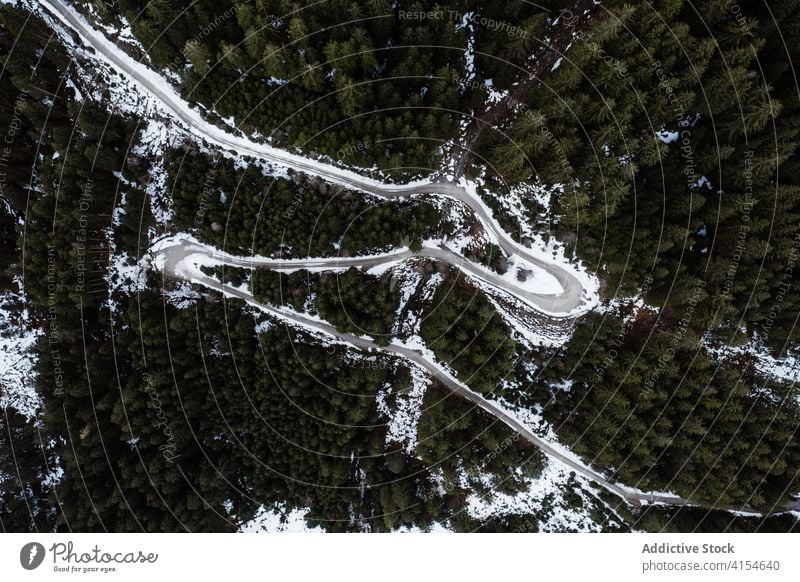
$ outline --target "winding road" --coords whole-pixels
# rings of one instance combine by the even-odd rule
[[[277,318],[306,330],[312,330],[361,350],[398,357],[420,368],[439,381],[453,393],[466,399],[518,433],[528,442],[550,456],[560,461],[576,472],[635,506],[655,503],[673,505],[688,505],[688,501],[676,496],[646,493],[628,489],[609,481],[600,474],[568,455],[534,433],[514,416],[497,404],[472,390],[427,355],[396,340],[385,346],[377,344],[367,337],[341,332],[327,322],[311,319],[289,309],[282,309],[259,303],[250,292],[224,283],[203,273],[198,266],[203,260],[192,261],[194,257],[242,267],[277,266],[285,269],[330,266],[337,260],[340,268],[360,260],[363,267],[363,259],[323,259],[311,261],[284,261],[259,258],[238,258],[177,236],[165,244],[156,245],[152,258],[165,275],[196,284],[218,291],[228,296],[240,299]],[[403,252],[376,258],[376,264],[382,264],[412,255]]]
[[[181,259],[193,254],[201,254],[230,266],[249,268],[267,268],[272,270],[288,272],[303,269],[345,270],[351,267],[368,268],[386,266],[415,257],[427,258],[446,263],[458,268],[466,274],[514,297],[541,311],[544,304],[548,306],[563,302],[563,294],[549,294],[532,292],[521,283],[517,283],[511,278],[505,278],[489,268],[465,258],[448,247],[442,241],[434,246],[426,245],[416,252],[404,247],[384,254],[346,257],[336,256],[321,258],[283,259],[275,259],[264,257],[241,257],[217,250],[178,235],[174,244],[162,254],[176,255]],[[559,282],[562,286],[574,284],[574,278]]]
[[[526,441],[599,486],[616,495],[634,507],[656,505],[708,507],[675,495],[640,491],[610,481],[604,476],[539,436],[512,414],[496,403],[475,392],[427,354],[396,340],[387,345],[379,345],[370,338],[340,331],[327,322],[309,318],[290,309],[281,309],[258,302],[250,292],[224,283],[203,273],[198,267],[208,259],[222,264],[247,268],[266,267],[282,270],[305,268],[342,268],[352,266],[377,266],[418,255],[405,251],[369,258],[336,258],[304,260],[281,260],[237,257],[179,236],[161,240],[154,246],[151,257],[165,275],[203,286],[244,301],[264,312],[297,327],[319,333],[360,350],[397,357],[420,368],[441,383],[453,393],[469,401],[522,436]],[[762,515],[748,506],[714,506],[714,509]],[[800,511],[800,501],[789,501],[779,511]]]
[[[500,227],[491,210],[465,182],[459,183],[444,180],[416,182],[405,185],[386,184],[360,175],[352,171],[316,161],[238,136],[232,135],[205,120],[158,74],[121,51],[70,7],[56,0],[41,0],[40,4],[77,32],[86,45],[90,47],[115,70],[124,74],[156,99],[167,113],[193,135],[212,145],[298,171],[347,188],[387,199],[428,194],[436,194],[457,200],[468,206],[486,230],[498,241],[498,245],[509,255],[515,255],[547,272],[558,281],[563,291],[558,294],[544,294],[528,293],[521,298],[549,316],[557,318],[573,317],[586,312],[594,306],[596,296],[585,288],[572,269],[568,266],[545,260],[528,248],[516,242]],[[443,251],[437,258],[466,268],[464,258],[455,253]],[[513,286],[498,282],[499,286],[508,286],[507,292],[515,294]]]
[[[159,102],[163,110],[190,133],[207,144],[289,168],[350,189],[389,199],[416,195],[435,194],[448,197],[466,204],[503,250],[543,269],[558,281],[562,292],[551,294],[534,293],[465,258],[444,246],[423,248],[421,255],[449,263],[482,280],[522,300],[552,317],[570,319],[593,308],[597,296],[584,285],[571,266],[548,261],[514,240],[500,227],[490,210],[466,181],[431,180],[403,185],[385,184],[350,171],[230,134],[206,121],[157,73],[123,53],[72,8],[57,0],[39,0],[38,4],[71,29],[114,70],[130,79]],[[192,264],[192,256],[200,255],[229,264],[247,267],[261,266],[282,269],[323,267],[374,266],[408,258],[414,254],[405,249],[377,257],[306,259],[293,261],[234,257],[177,237],[172,244],[163,245],[151,251],[154,263],[160,265],[165,275],[189,281],[243,300],[289,323],[324,334],[362,350],[386,353],[403,359],[425,370],[456,394],[468,400],[517,432],[530,443],[576,472],[635,506],[651,504],[692,505],[691,501],[675,496],[641,492],[610,482],[600,474],[538,436],[506,410],[472,390],[453,376],[450,372],[421,352],[396,341],[386,346],[379,346],[368,338],[340,332],[327,323],[311,319],[292,311],[259,304],[249,292],[225,284],[204,274]]]

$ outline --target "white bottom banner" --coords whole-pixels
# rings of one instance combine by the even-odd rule
[[[318,580],[327,582],[372,579],[384,581],[435,580],[501,580],[512,576],[517,580],[557,579],[562,580],[800,580],[797,539],[790,534],[472,534],[453,535],[435,534],[361,535],[353,534],[74,534],[50,535],[7,534],[0,536],[0,565],[3,580],[169,580],[171,576],[197,576],[197,580],[230,580],[234,577],[257,574],[260,580]]]

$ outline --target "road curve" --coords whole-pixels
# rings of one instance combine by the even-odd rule
[[[81,39],[118,72],[123,73],[158,100],[167,112],[177,120],[192,134],[212,145],[277,164],[353,190],[364,192],[387,199],[427,194],[436,194],[458,200],[468,206],[487,231],[493,235],[502,249],[509,255],[516,255],[546,271],[556,279],[562,288],[562,293],[550,295],[526,294],[526,300],[539,310],[555,318],[571,318],[586,312],[593,306],[593,296],[570,270],[538,256],[526,247],[516,242],[496,221],[491,210],[477,194],[460,183],[445,181],[417,182],[405,185],[384,184],[351,171],[296,155],[265,144],[256,143],[246,138],[233,135],[204,120],[161,76],[122,52],[73,9],[58,0],[40,0],[40,5],[76,32]],[[466,269],[466,260],[453,252],[442,255],[440,259],[457,262]]]
[[[561,266],[542,259],[515,241],[499,226],[492,213],[479,196],[460,183],[449,181],[418,182],[405,185],[384,184],[351,171],[313,160],[230,134],[206,121],[157,74],[118,49],[74,10],[59,0],[38,0],[39,5],[73,30],[90,47],[117,72],[124,74],[157,99],[167,112],[192,134],[210,144],[274,163],[355,190],[386,198],[392,198],[424,194],[437,194],[459,200],[471,208],[486,230],[495,236],[500,247],[509,255],[517,255],[551,274],[562,286],[562,293],[553,295],[529,294],[526,300],[553,317],[574,317],[592,308],[590,295],[573,272]],[[401,357],[424,369],[455,393],[469,400],[523,436],[527,441],[602,487],[636,506],[655,503],[673,505],[693,505],[681,497],[633,491],[610,482],[601,475],[561,452],[536,435],[506,411],[471,390],[421,353],[398,344],[381,347],[368,339],[340,332],[327,323],[307,319],[301,315],[258,304],[249,293],[222,283],[199,272],[188,278],[179,267],[188,255],[178,252],[164,253],[163,274],[194,282],[244,300],[281,319],[332,336],[361,349],[381,351]],[[470,262],[451,251],[443,250],[449,261],[467,270]],[[786,510],[796,509],[800,504],[793,502]]]
[[[469,401],[519,434],[529,443],[604,489],[616,495],[632,506],[641,507],[652,505],[685,506],[750,513],[754,515],[764,515],[747,506],[708,506],[677,496],[636,490],[610,481],[601,474],[568,455],[537,435],[501,406],[469,388],[440,365],[421,352],[396,341],[385,346],[379,345],[368,337],[338,331],[334,326],[326,322],[306,317],[299,313],[259,303],[250,292],[224,284],[188,264],[193,255],[200,255],[227,263],[249,268],[280,262],[283,269],[318,267],[329,267],[339,260],[339,266],[365,266],[365,258],[329,259],[303,261],[277,261],[260,258],[233,258],[229,255],[176,237],[173,244],[156,246],[152,254],[153,264],[160,267],[164,275],[200,285],[240,299],[277,318],[306,330],[311,329],[362,350],[396,356],[422,369],[440,382],[453,393]],[[800,501],[791,501],[778,508],[773,508],[773,512],[800,511]],[[368,263],[375,259],[375,266],[399,259],[405,252],[385,257],[366,258]]]
[[[193,238],[176,235],[170,242],[169,246],[160,252],[165,256],[176,257],[180,261],[192,254],[199,254],[228,265],[246,268],[266,268],[277,271],[291,271],[307,269],[343,270],[351,267],[370,268],[390,265],[394,263],[416,257],[428,258],[455,266],[468,275],[512,296],[536,309],[542,304],[553,298],[558,298],[560,294],[549,294],[532,292],[510,278],[505,278],[484,266],[466,259],[442,243],[435,246],[424,246],[416,252],[403,248],[377,255],[368,255],[349,257],[336,256],[320,258],[286,259],[275,259],[264,257],[243,257],[224,252],[207,245],[197,243]]]
[[[640,506],[651,503],[659,503],[673,505],[688,505],[688,501],[678,497],[632,491],[609,481],[600,474],[565,454],[534,433],[526,426],[500,406],[472,390],[439,365],[421,352],[397,342],[382,347],[367,337],[338,331],[332,324],[305,317],[300,313],[259,303],[250,292],[220,282],[188,264],[193,255],[200,255],[219,260],[221,254],[215,254],[206,247],[176,238],[175,244],[159,246],[152,254],[153,264],[160,266],[164,275],[207,287],[229,296],[238,298],[277,318],[305,329],[311,329],[362,350],[387,354],[399,357],[417,366],[438,380],[453,393],[466,399],[518,433],[528,442],[603,488],[620,497],[630,504]],[[265,260],[241,258],[230,261],[226,255],[223,262],[244,267],[264,266]],[[304,261],[271,261],[284,263],[283,268],[306,268],[310,265]],[[344,263],[339,266],[353,266],[364,259],[337,259]],[[331,266],[332,260],[311,260],[319,266]],[[377,257],[384,263],[386,258]],[[395,254],[393,260],[399,258]]]

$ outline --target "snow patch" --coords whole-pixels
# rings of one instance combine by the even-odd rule
[[[425,373],[414,366],[409,366],[412,382],[409,391],[397,393],[394,399],[394,409],[389,405],[388,400],[392,395],[394,387],[390,384],[385,385],[377,396],[377,410],[384,418],[388,418],[386,444],[399,443],[407,454],[414,454],[417,446],[417,427],[422,411],[422,405],[425,392],[430,382]]]
[[[287,511],[285,504],[277,504],[271,508],[266,508],[262,505],[252,519],[241,524],[238,531],[242,533],[322,533],[325,531],[319,526],[310,529],[305,520],[305,516],[310,512],[309,508],[302,509],[294,508]]]
[[[8,290],[0,293],[0,410],[11,406],[30,421],[36,420],[43,407],[43,402],[35,387],[35,366],[37,359],[35,347],[38,337],[43,334],[40,330],[33,328],[27,308],[18,308],[25,301],[20,294]]]

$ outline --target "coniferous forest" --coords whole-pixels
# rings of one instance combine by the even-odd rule
[[[0,407],[0,524],[3,532],[232,532],[255,528],[264,513],[328,532],[456,531],[461,532],[792,532],[800,527],[799,353],[800,147],[800,6],[790,2],[684,2],[527,2],[332,0],[307,4],[282,0],[121,0],[112,3],[83,0],[69,4],[125,55],[153,73],[217,132],[306,159],[299,170],[197,134],[90,50],[45,8],[26,2],[0,4]],[[547,261],[563,264],[584,288],[574,313],[550,313],[531,304],[565,279],[548,275]],[[686,504],[639,505],[599,484],[590,475],[643,492],[665,492]],[[196,273],[161,250],[181,237],[191,240]],[[535,443],[541,440],[575,454],[585,471],[577,470]],[[328,179],[317,164],[357,174],[366,182]],[[435,190],[442,182],[465,188],[459,197]],[[228,259],[195,258],[212,246]],[[399,192],[400,185],[419,182],[418,192]]]

